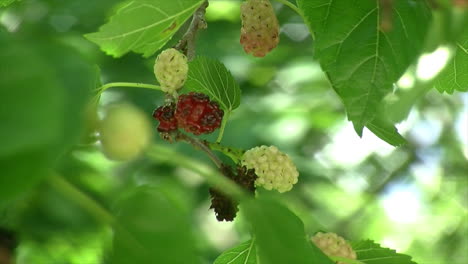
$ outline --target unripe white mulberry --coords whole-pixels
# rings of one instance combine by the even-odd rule
[[[182,87],[187,79],[188,69],[188,64],[186,56],[174,48],[163,50],[156,59],[154,66],[154,71],[156,78],[160,84],[162,91],[172,94]]]
[[[328,256],[341,257],[356,260],[357,256],[351,246],[346,242],[344,238],[334,233],[325,233],[319,232],[311,238],[312,242]],[[346,263],[338,261],[337,264],[346,264]]]
[[[108,109],[102,121],[101,120],[99,130],[101,143],[104,154],[110,159],[123,161],[132,159],[138,156],[151,142],[152,132],[151,123],[143,112],[137,108],[131,105],[123,104],[125,105],[112,106]]]
[[[272,6],[269,0],[249,0],[241,4],[241,15],[242,23],[240,43],[243,45],[245,52],[250,53],[257,57],[263,57],[278,45],[279,41],[279,24]]]
[[[293,185],[297,183],[299,174],[294,164],[287,154],[280,152],[276,146],[260,146],[251,149],[245,152],[242,158],[242,165],[250,169],[254,169],[256,174],[258,177],[255,182],[256,186],[261,186],[268,190],[275,189],[282,193],[291,190]]]

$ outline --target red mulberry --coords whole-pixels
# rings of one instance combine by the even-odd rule
[[[178,128],[177,121],[174,114],[175,114],[175,104],[172,103],[172,104],[161,106],[154,111],[152,116],[160,122],[158,128],[157,128],[159,132],[169,132],[177,129]]]
[[[175,113],[175,118],[177,119],[178,127],[196,135],[211,133],[220,127],[224,113],[216,102],[210,100],[206,94],[192,92],[190,93],[179,96],[177,107]]]

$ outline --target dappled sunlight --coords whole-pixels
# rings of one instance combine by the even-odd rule
[[[409,185],[403,184],[396,184],[389,186],[387,191],[382,195],[381,202],[387,216],[394,222],[400,224],[406,224],[415,223],[421,220],[422,206],[421,196],[420,192],[416,186]]]
[[[441,46],[433,52],[429,54],[423,54],[419,59],[417,66],[416,74],[419,79],[425,81],[433,79],[445,66],[448,62],[450,58],[453,54],[449,48],[445,46]]]

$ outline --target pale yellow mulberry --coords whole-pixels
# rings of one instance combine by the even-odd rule
[[[334,233],[325,233],[319,232],[311,238],[312,242],[328,256],[341,257],[356,260],[357,256],[355,252],[349,244],[344,238]],[[348,263],[338,261],[337,264],[346,264]]]
[[[258,177],[255,182],[255,184],[269,190],[275,189],[282,193],[292,189],[293,185],[297,183],[299,174],[296,167],[288,155],[279,151],[277,147],[273,146],[258,146],[260,147],[255,147],[243,153],[241,164],[249,169],[254,169],[255,173]]]
[[[188,70],[188,63],[187,58],[184,54],[173,48],[162,51],[156,59],[154,66],[154,71],[156,78],[160,84],[162,91],[167,92],[165,93],[173,94],[179,89],[183,86],[187,78]]]
[[[278,45],[279,41],[279,24],[273,8],[269,0],[249,0],[241,5],[241,14],[242,24],[240,42],[243,46],[246,53],[250,53],[254,56],[259,57],[263,57]]]

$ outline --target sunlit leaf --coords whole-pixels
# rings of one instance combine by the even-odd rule
[[[189,90],[204,93],[210,96],[210,98],[217,101],[225,111],[230,112],[238,107],[240,103],[241,90],[238,84],[226,67],[220,62],[210,58],[200,56],[189,63],[189,71],[188,78],[186,82],[186,86]]]
[[[410,256],[398,253],[394,250],[387,248],[383,248],[378,244],[370,240],[364,240],[366,241],[353,242],[351,243],[352,247],[357,255],[357,259],[362,262],[368,264],[416,264],[416,262],[412,261]]]
[[[257,264],[257,260],[255,240],[252,239],[238,245],[224,252],[215,260],[213,264]]]
[[[459,91],[464,92],[468,91],[468,30],[466,30],[465,33],[460,41],[456,43],[456,49],[454,57],[450,61],[445,68],[440,74],[436,81],[435,85],[436,89],[440,92],[446,92],[451,94],[455,91]]]
[[[175,0],[171,1],[161,0],[135,0],[128,2],[119,9],[114,16],[111,17],[109,22],[101,27],[98,32],[85,35],[85,37],[99,45],[103,51],[116,57],[119,57],[130,51],[141,53],[146,57],[150,56],[166,44],[174,34],[195,11],[201,4],[204,0]]]
[[[375,118],[379,105],[386,94],[392,90],[393,83],[397,81],[412,62],[416,59],[422,48],[430,19],[430,12],[424,1],[405,0],[393,2],[392,13],[392,26],[390,30],[384,32],[380,27],[382,12],[388,12],[380,5],[380,1],[319,0],[315,1],[298,0],[298,5],[306,17],[306,23],[314,30],[315,42],[315,56],[320,62],[322,68],[326,73],[331,82],[334,89],[344,102],[349,119],[353,122],[357,133],[361,135],[363,127],[369,124]]]

